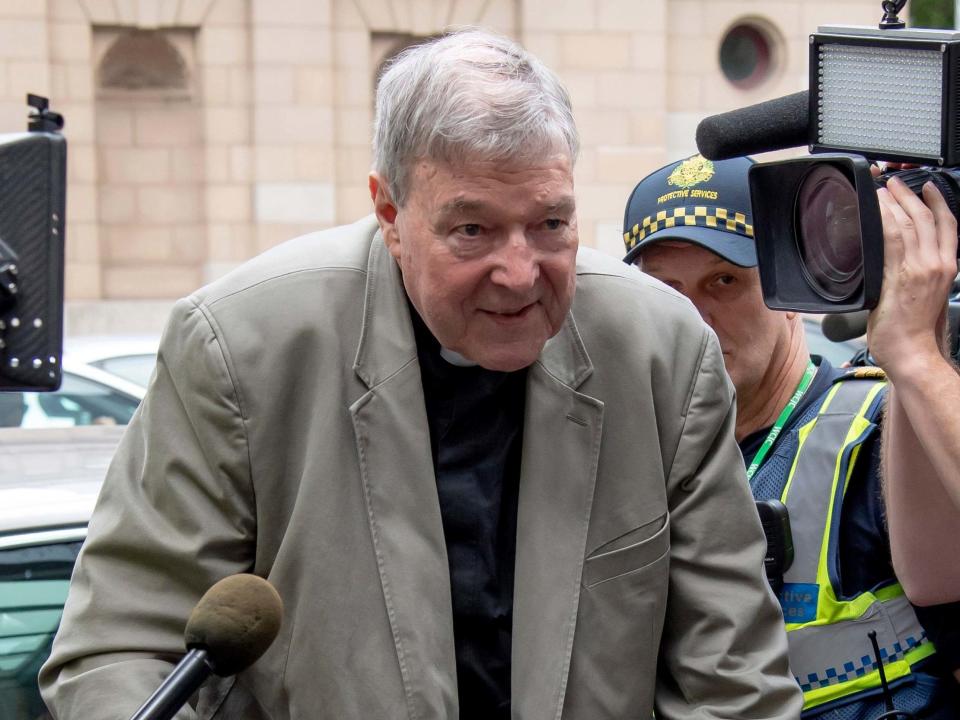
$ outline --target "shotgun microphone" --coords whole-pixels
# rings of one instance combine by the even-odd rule
[[[834,342],[841,342],[859,337],[866,334],[869,311],[863,310],[840,314],[826,314],[821,321],[821,326],[824,337]]]
[[[796,93],[717,115],[709,116],[700,122],[696,131],[696,143],[701,155],[710,160],[720,160],[807,145],[809,136],[809,99],[808,90]]]
[[[238,574],[221,579],[205,593],[189,616],[185,631],[185,643],[188,651],[171,673],[133,716],[130,720],[170,720],[212,673],[225,678],[242,671],[258,659],[272,643],[280,629],[283,612],[282,602],[275,588],[265,580],[252,574]]]

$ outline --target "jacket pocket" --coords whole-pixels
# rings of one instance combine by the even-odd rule
[[[655,520],[640,526],[626,535],[601,547],[587,558],[584,564],[582,583],[584,587],[591,588],[601,583],[639,570],[661,559],[670,550],[669,517],[666,513]]]

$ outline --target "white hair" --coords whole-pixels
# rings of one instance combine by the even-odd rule
[[[452,33],[407,49],[390,62],[377,87],[373,155],[374,169],[385,179],[394,202],[403,207],[409,188],[409,174],[416,160],[425,159],[456,164],[471,159],[506,161],[535,158],[560,151],[567,155],[572,166],[579,152],[579,140],[567,91],[552,71],[510,39],[486,31],[471,29]]]

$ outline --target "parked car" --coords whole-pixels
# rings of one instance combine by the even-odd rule
[[[48,428],[93,425],[127,425],[145,394],[145,388],[94,367],[73,361],[68,355],[63,358],[63,370],[61,387],[58,391],[45,393],[23,392],[0,392],[0,427]]]
[[[73,566],[86,532],[86,527],[107,468],[124,429],[114,426],[88,427],[32,429],[0,428],[0,607],[0,717],[21,720],[44,720],[50,717],[41,701],[36,678],[40,667],[48,655],[53,637],[59,624]]]
[[[142,388],[146,388],[155,366],[160,339],[154,336],[130,337],[108,336],[77,336],[65,340],[65,357],[74,363],[80,363],[96,368]]]

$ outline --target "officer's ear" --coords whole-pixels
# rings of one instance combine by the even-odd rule
[[[385,179],[376,170],[369,173],[368,182],[370,193],[374,206],[374,211],[378,221],[385,244],[388,250],[395,259],[400,260],[400,240],[396,222],[398,213],[397,205],[393,200]]]

